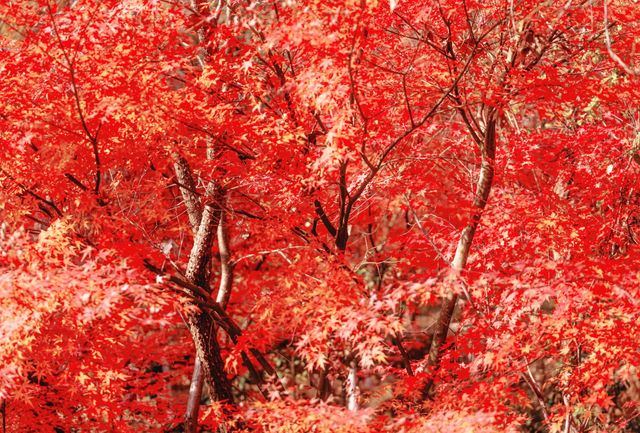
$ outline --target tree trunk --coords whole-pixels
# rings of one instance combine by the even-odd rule
[[[220,264],[220,281],[216,301],[222,309],[226,309],[229,299],[231,291],[233,279],[233,267],[230,260],[230,251],[228,239],[228,232],[226,222],[226,217],[223,210],[220,215],[217,231],[218,244]]]
[[[214,234],[218,228],[222,211],[221,206],[222,194],[220,188],[212,182],[207,186],[206,199],[209,201],[201,212],[201,202],[195,192],[195,184],[189,167],[186,161],[178,155],[174,155],[176,175],[178,179],[190,222],[194,231],[194,243],[190,254],[186,272],[186,277],[190,282],[208,290],[208,275],[207,271],[210,260],[210,255]],[[199,312],[188,317],[187,322],[196,347],[197,358],[194,367],[185,417],[185,432],[191,433],[196,431],[200,401],[205,376],[213,396],[217,400],[233,404],[233,398],[231,384],[226,375],[217,338],[215,325],[207,312]]]
[[[174,168],[176,175],[176,177],[187,212],[194,236],[194,238],[198,230],[200,224],[202,211],[200,201],[196,191],[196,187],[189,164],[181,155],[176,152],[172,155],[174,162]]]
[[[489,114],[481,148],[482,158],[480,172],[468,225],[463,229],[458,243],[453,261],[451,265],[455,274],[459,276],[466,265],[473,239],[489,196],[491,189],[494,175],[495,141],[496,125],[495,112],[491,111]],[[451,290],[444,297],[442,306],[429,353],[428,364],[433,375],[438,370],[442,353],[442,348],[445,342],[459,294]],[[422,394],[426,397],[430,394],[433,383],[433,377],[426,384]]]
[[[192,229],[192,233],[195,240],[201,222],[202,214],[201,203],[197,194],[194,180],[188,162],[180,155],[176,152],[172,156],[174,160],[174,169]],[[185,416],[184,429],[185,433],[196,433],[200,403],[204,382],[204,374],[200,357],[196,355],[193,370]]]
[[[348,375],[345,386],[346,386],[347,403],[347,407],[349,411],[356,412],[359,408],[358,397],[359,391],[358,393],[357,362],[355,358],[350,362],[350,365]]]
[[[197,430],[200,404],[204,382],[204,372],[202,368],[202,364],[199,357],[196,356],[190,385],[184,424],[184,429],[185,433],[195,433]]]
[[[188,323],[196,345],[196,349],[202,363],[203,369],[208,379],[208,383],[217,399],[222,401],[233,402],[231,391],[231,386],[223,369],[223,363],[221,358],[214,324],[209,314],[204,311],[188,317]],[[190,254],[186,272],[186,276],[189,281],[202,287],[207,287],[206,271],[210,258],[210,252],[214,234],[217,229],[220,220],[221,208],[220,204],[221,196],[219,188],[211,182],[207,188],[207,196],[210,201],[204,207],[199,228],[194,240],[194,244]]]
[[[220,255],[221,271],[220,282],[218,292],[216,297],[216,301],[221,308],[225,309],[229,298],[232,285],[232,267],[230,261],[230,256],[226,223],[226,219],[224,215],[224,210],[220,209],[217,227],[217,236]],[[194,365],[185,417],[185,433],[195,433],[197,426],[198,415],[203,388],[204,378],[204,371],[199,357],[197,355]],[[223,200],[224,191],[220,191],[220,199]]]

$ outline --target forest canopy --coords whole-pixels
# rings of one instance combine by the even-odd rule
[[[640,8],[633,0],[379,0],[5,0],[0,3],[0,413],[3,432],[542,432],[640,432],[640,249],[640,52]]]

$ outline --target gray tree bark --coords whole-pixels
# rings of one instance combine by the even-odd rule
[[[466,266],[472,243],[491,190],[493,181],[496,138],[496,125],[495,112],[490,111],[487,118],[484,136],[480,144],[482,156],[479,176],[474,197],[473,206],[468,224],[462,231],[451,266],[455,274],[459,276]],[[436,324],[436,329],[432,341],[428,359],[428,365],[433,374],[438,370],[442,353],[442,348],[446,340],[449,329],[458,298],[458,294],[451,290],[444,297],[439,317]],[[430,394],[433,383],[433,378],[426,383],[423,393],[426,397]]]

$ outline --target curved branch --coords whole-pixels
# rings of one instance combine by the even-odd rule
[[[631,75],[640,75],[640,68],[631,66],[627,64],[613,51],[609,29],[608,14],[608,0],[604,0],[604,26],[605,40],[608,53],[611,58],[622,67],[624,71]]]

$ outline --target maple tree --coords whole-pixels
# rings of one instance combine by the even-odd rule
[[[0,268],[0,406],[4,431],[328,431],[488,431],[638,431],[639,425],[640,303],[637,242],[640,235],[640,124],[636,51],[640,10],[628,0],[580,1],[336,1],[36,0],[0,3],[0,145],[1,243]]]

